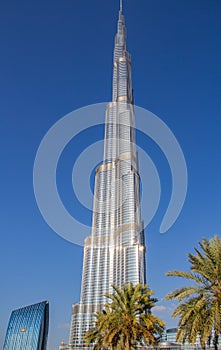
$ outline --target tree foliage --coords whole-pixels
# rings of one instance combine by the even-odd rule
[[[136,348],[136,345],[145,343],[148,344],[155,344],[159,336],[163,331],[164,327],[164,322],[160,319],[152,314],[151,311],[158,299],[152,297],[153,291],[149,289],[147,285],[139,284],[135,286],[131,283],[128,285],[124,285],[122,290],[115,286],[113,286],[114,293],[105,295],[109,300],[109,302],[105,304],[104,311],[96,313],[96,317],[95,326],[87,332],[85,338],[87,345],[94,344],[94,349],[99,350],[107,349],[114,350],[131,350]]]
[[[208,240],[205,238],[199,243],[200,249],[195,248],[195,255],[191,254],[188,255],[190,266],[190,272],[176,271],[171,271],[166,274],[168,276],[175,276],[185,278],[193,284],[178,289],[168,294],[166,298],[167,300],[176,299],[179,303],[174,312],[172,317],[179,317],[179,326],[176,340],[182,342],[186,340],[190,343],[195,343],[198,334],[200,337],[201,344],[204,348],[209,337],[213,336],[213,343],[216,350],[218,347],[218,337],[221,332],[221,239],[216,234],[212,239]]]

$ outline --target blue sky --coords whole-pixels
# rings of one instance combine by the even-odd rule
[[[42,138],[51,126],[64,115],[78,108],[94,103],[109,101],[111,97],[112,53],[117,17],[118,1],[107,1],[39,0],[38,2],[9,0],[0,4],[0,31],[1,53],[0,57],[1,177],[1,248],[0,261],[1,287],[0,348],[3,342],[11,310],[26,305],[46,299],[50,300],[50,333],[48,350],[54,350],[63,338],[67,341],[71,314],[71,304],[79,300],[83,249],[64,240],[50,229],[43,219],[38,209],[33,192],[32,175],[35,155]],[[221,10],[221,0],[125,0],[125,15],[128,34],[128,49],[132,55],[133,75],[133,84],[136,104],[149,110],[159,116],[171,129],[180,143],[187,162],[189,180],[187,198],[181,214],[172,228],[165,234],[159,234],[159,227],[166,209],[171,189],[168,166],[160,153],[150,150],[151,156],[159,171],[162,187],[162,195],[159,209],[146,231],[148,281],[159,300],[158,315],[167,321],[168,328],[177,324],[170,316],[173,306],[163,301],[165,293],[181,284],[176,279],[165,277],[165,272],[172,269],[188,269],[187,255],[202,237],[210,238],[215,234],[220,234],[221,167],[220,163],[221,99],[221,50],[220,46],[221,28],[220,22]],[[59,185],[68,203],[73,199],[67,189],[71,186],[71,174],[64,172],[73,166],[71,157],[66,166],[61,172]]]

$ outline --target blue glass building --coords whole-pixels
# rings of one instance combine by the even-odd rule
[[[47,344],[48,333],[49,317],[49,305],[48,301],[44,301],[39,303],[21,308],[13,311],[10,318],[6,334],[3,350],[46,350]]]

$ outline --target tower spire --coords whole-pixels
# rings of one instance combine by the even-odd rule
[[[123,0],[120,0],[120,11],[122,14],[123,8]]]

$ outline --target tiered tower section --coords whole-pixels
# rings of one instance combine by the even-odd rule
[[[113,283],[119,287],[130,282],[137,283],[145,283],[145,248],[143,226],[140,210],[140,179],[138,167],[138,160],[135,143],[133,95],[131,73],[131,59],[126,47],[126,31],[121,2],[120,8],[117,33],[115,39],[113,77],[113,91],[112,102],[107,105],[106,110],[104,154],[103,164],[96,169],[92,230],[92,234],[85,239],[81,295],[80,303],[73,305],[72,320],[69,343],[71,344],[71,349],[89,349],[84,342],[84,334],[93,324],[95,312],[102,309],[107,300],[105,293],[112,293]]]

